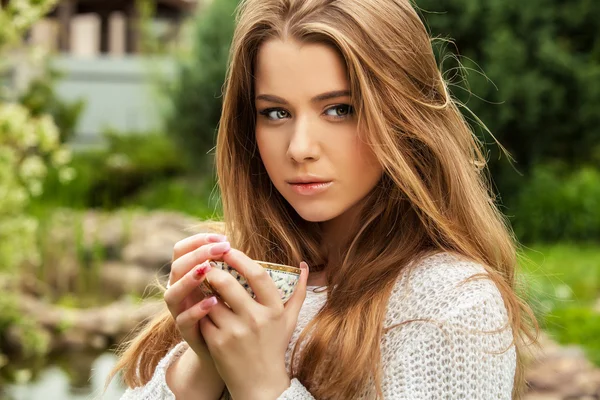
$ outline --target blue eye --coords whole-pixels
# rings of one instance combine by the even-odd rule
[[[341,104],[332,107],[326,110],[326,114],[335,118],[346,118],[348,115],[353,114],[353,107],[347,104]],[[335,112],[332,114],[328,113],[331,111]]]

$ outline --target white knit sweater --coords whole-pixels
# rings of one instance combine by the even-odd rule
[[[392,329],[382,337],[381,346],[383,372],[382,389],[385,400],[416,399],[510,399],[516,365],[516,355],[510,327],[497,332],[490,332],[504,327],[507,323],[507,312],[498,289],[489,279],[474,279],[460,285],[468,277],[485,271],[481,265],[460,259],[448,253],[440,253],[424,259],[410,274],[399,278],[389,300],[384,328],[403,321],[430,318],[430,322],[411,322]],[[165,373],[170,364],[187,349],[187,344],[181,341],[159,363],[151,380],[145,386],[127,390],[120,400],[174,400],[175,396],[166,384]],[[285,357],[286,367],[290,371],[291,351],[301,331],[325,303],[327,296],[326,292],[314,292],[310,285]],[[290,386],[277,400],[314,400],[312,394],[294,377]],[[375,399],[375,386],[370,384],[356,399]]]

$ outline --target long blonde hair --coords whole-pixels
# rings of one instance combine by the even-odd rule
[[[381,399],[380,341],[384,333],[383,322],[390,293],[399,276],[416,260],[439,251],[453,252],[483,265],[503,296],[518,356],[521,352],[523,338],[533,339],[531,324],[535,325],[530,310],[515,292],[515,276],[517,243],[507,222],[496,206],[480,142],[470,129],[437,66],[429,35],[409,0],[245,0],[239,6],[231,49],[216,149],[217,176],[222,199],[226,233],[232,244],[252,258],[293,265],[305,260],[312,266],[325,265],[328,257],[320,247],[321,235],[318,224],[303,220],[274,188],[259,157],[254,134],[255,117],[253,73],[256,54],[263,41],[275,38],[327,44],[338,51],[345,61],[360,135],[372,148],[384,170],[381,181],[365,199],[357,230],[342,250],[342,264],[326,270],[329,291],[327,303],[301,334],[292,353],[292,372],[317,399],[348,399],[364,388],[373,377]],[[113,373],[123,369],[125,382],[132,387],[148,383],[160,358],[180,340],[173,320],[166,309],[164,313],[152,321],[127,345]],[[518,398],[522,379],[522,363],[518,361],[513,396]],[[298,353],[298,345],[306,340],[304,350]]]

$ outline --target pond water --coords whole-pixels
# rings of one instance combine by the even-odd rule
[[[4,398],[0,392],[0,398],[10,400],[91,400],[95,399],[110,400],[118,400],[126,389],[119,382],[118,377],[113,380],[104,395],[102,396],[105,380],[116,361],[116,356],[112,353],[107,352],[95,357],[90,363],[85,361],[80,365],[76,362],[71,363],[67,369],[61,367],[59,362],[49,364],[38,373],[34,379],[22,384],[12,384],[5,388]],[[76,356],[72,355],[68,357],[72,362]],[[83,354],[82,359],[87,358]],[[62,360],[63,364],[68,361]],[[88,364],[86,369],[84,364]]]

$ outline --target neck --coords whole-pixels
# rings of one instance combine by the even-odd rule
[[[319,223],[322,234],[322,243],[323,249],[327,256],[328,261],[326,265],[319,266],[315,266],[315,270],[324,274],[327,268],[335,268],[336,265],[340,265],[342,256],[345,252],[343,248],[351,233],[355,231],[354,226],[358,218],[360,210],[360,204],[355,204],[343,213],[333,219]]]

